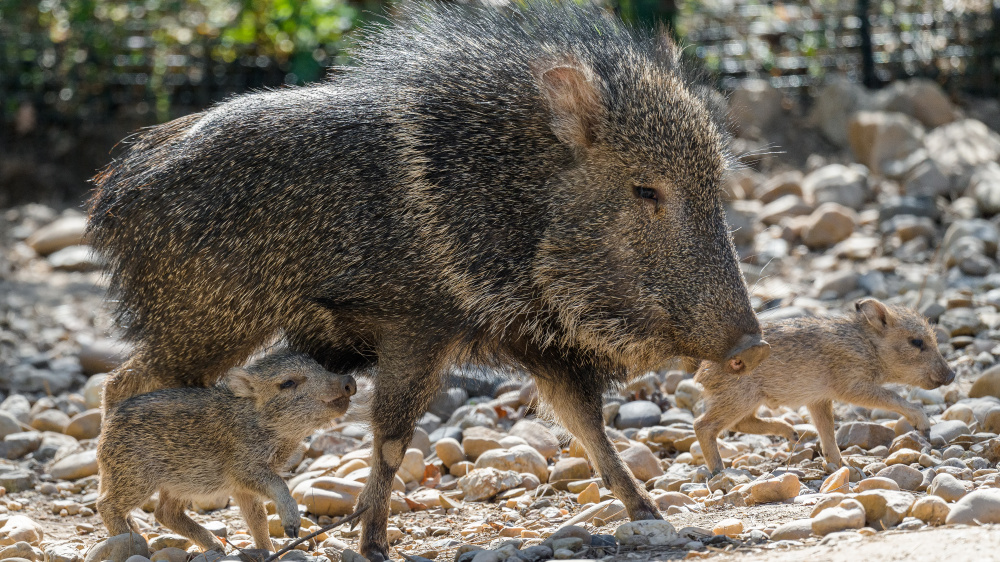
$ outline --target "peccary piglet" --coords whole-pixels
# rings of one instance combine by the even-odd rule
[[[929,421],[923,410],[882,385],[888,383],[901,383],[932,389],[953,382],[954,374],[937,348],[936,338],[926,319],[911,309],[884,304],[871,298],[856,303],[856,312],[845,317],[828,319],[802,318],[762,323],[763,334],[772,347],[770,357],[748,374],[734,377],[712,362],[704,361],[694,379],[703,385],[707,409],[693,424],[709,469],[716,473],[724,467],[715,438],[720,432],[729,428],[746,433],[781,435],[793,441],[797,439],[791,424],[779,419],[757,417],[756,412],[761,403],[771,407],[806,405],[819,435],[823,453],[827,461],[840,466],[841,456],[835,437],[832,399],[872,408],[882,408],[902,414],[917,430],[929,430]]]
[[[219,539],[184,513],[189,499],[231,493],[240,507],[257,548],[273,550],[261,496],[274,500],[287,536],[297,538],[300,522],[297,505],[278,472],[304,437],[344,413],[357,387],[352,377],[331,374],[306,355],[278,350],[246,368],[231,368],[216,386],[205,388],[173,388],[142,394],[126,400],[107,413],[97,451],[101,477],[97,507],[111,536],[138,530],[128,514],[158,489],[159,503],[154,515],[161,524],[190,539],[205,550],[225,551]]]

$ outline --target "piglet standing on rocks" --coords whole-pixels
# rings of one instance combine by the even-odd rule
[[[239,505],[257,548],[273,550],[261,496],[274,500],[287,536],[298,538],[300,519],[296,503],[278,472],[305,437],[346,412],[357,385],[352,377],[331,374],[306,355],[280,350],[266,356],[246,368],[232,368],[216,386],[208,388],[172,388],[139,395],[121,402],[108,412],[98,444],[98,456],[101,478],[97,508],[111,536],[138,530],[128,514],[159,490],[159,502],[154,514],[159,522],[208,550],[225,551],[220,540],[185,514],[186,503],[193,498],[231,494]]]
[[[516,366],[534,375],[541,396],[589,452],[605,482],[635,520],[661,518],[649,495],[634,479],[603,429],[602,392],[682,355],[718,361],[733,374],[754,368],[768,353],[741,274],[723,209],[721,185],[730,160],[719,99],[687,78],[677,47],[664,37],[633,29],[594,5],[532,1],[496,9],[445,3],[400,6],[395,21],[375,31],[355,54],[356,63],[322,84],[246,95],[145,131],[96,179],[89,220],[91,241],[109,264],[111,288],[136,351],[107,381],[104,407],[158,388],[209,385],[279,333],[330,371],[373,376],[371,474],[357,503],[363,514],[360,553],[372,561],[388,558],[387,524],[391,486],[417,423],[450,367],[469,363]]]
[[[709,470],[717,472],[724,468],[715,437],[722,431],[730,428],[746,433],[781,435],[793,441],[797,438],[792,425],[780,419],[757,417],[756,412],[762,403],[771,408],[780,406],[807,407],[818,432],[824,456],[830,462],[840,466],[841,456],[835,437],[832,399],[872,408],[882,408],[902,414],[917,430],[926,431],[931,426],[923,410],[882,385],[888,383],[903,383],[930,389],[952,383],[954,374],[938,350],[935,335],[925,318],[911,309],[883,304],[873,298],[857,302],[855,313],[832,319],[800,318],[763,323],[763,331],[772,348],[770,357],[751,372],[734,377],[716,363],[704,361],[694,379],[703,385],[706,410],[693,424]]]

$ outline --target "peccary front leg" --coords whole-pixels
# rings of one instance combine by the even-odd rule
[[[819,436],[823,454],[827,461],[839,467],[842,465],[842,459],[839,447],[836,441],[833,409],[831,401],[826,400],[807,405],[813,424],[816,428]]]
[[[394,347],[390,357],[380,353],[379,369],[376,375],[370,414],[373,440],[370,475],[357,503],[357,509],[368,508],[361,518],[362,529],[359,550],[370,562],[378,562],[390,559],[387,530],[392,482],[410,442],[417,422],[438,390],[440,384],[439,369],[431,354],[417,352],[408,346]]]
[[[648,494],[633,476],[604,430],[602,392],[598,389],[585,389],[580,386],[581,380],[569,373],[561,377],[536,378],[541,397],[552,406],[560,421],[583,445],[594,462],[605,484],[625,506],[631,520],[663,519]]]
[[[881,408],[896,412],[905,417],[918,431],[925,432],[930,429],[930,423],[922,408],[911,403],[903,398],[893,391],[874,384],[856,385],[850,387],[850,391],[841,397],[845,401],[872,409]]]
[[[301,521],[296,502],[290,493],[287,485],[281,477],[268,469],[263,469],[250,473],[240,484],[247,487],[247,491],[260,496],[266,496],[274,502],[286,536],[290,538],[298,538]],[[246,516],[249,529],[253,531],[248,513]],[[242,510],[243,506],[240,498],[236,498]],[[266,515],[265,517],[265,532],[266,530]],[[257,542],[257,537],[252,534]]]

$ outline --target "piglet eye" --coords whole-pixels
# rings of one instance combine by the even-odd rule
[[[920,350],[924,350],[924,341],[921,339],[917,338],[915,339],[911,339],[910,341],[911,345],[912,345]]]
[[[279,385],[279,388],[284,390],[287,389],[291,389],[295,387],[297,383],[293,380],[290,379],[283,382]]]

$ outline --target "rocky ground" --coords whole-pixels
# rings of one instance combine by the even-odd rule
[[[739,146],[758,151],[752,167],[735,172],[728,183],[728,212],[755,304],[763,318],[844,315],[857,299],[869,296],[916,308],[934,323],[939,349],[958,376],[953,384],[935,390],[895,389],[922,407],[934,425],[925,436],[891,412],[837,404],[837,438],[846,465],[836,470],[823,461],[808,411],[776,408],[769,413],[794,424],[801,438],[793,444],[777,437],[727,433],[719,441],[727,469],[715,477],[705,468],[691,423],[703,410],[702,390],[678,361],[605,397],[608,430],[636,477],[644,481],[668,522],[628,522],[621,506],[600,483],[581,448],[536,405],[533,383],[517,375],[458,369],[422,421],[396,480],[389,535],[399,556],[480,562],[579,558],[763,560],[940,560],[995,559],[999,540],[989,525],[1000,523],[1000,283],[997,255],[1000,238],[1000,136],[926,83],[904,85],[877,95],[837,82],[816,101],[811,116],[801,116],[769,88],[753,83],[732,97]],[[103,376],[127,351],[116,341],[103,295],[105,280],[82,235],[84,220],[79,211],[29,205],[0,211],[0,387],[5,394],[0,413],[0,558],[59,561],[100,560],[106,533],[94,509],[98,479],[94,448],[100,425],[100,393]],[[305,442],[288,467],[287,481],[303,511],[303,533],[348,515],[367,472],[369,435],[360,417],[366,392],[362,381],[356,408]],[[234,552],[252,546],[237,508],[226,497],[193,506],[193,516],[225,539]],[[197,548],[158,525],[151,514],[155,498],[135,514],[155,561],[202,560]],[[802,129],[822,151],[795,168],[777,155],[759,155],[779,127]],[[335,561],[354,558],[358,531],[338,527],[292,554]]]

